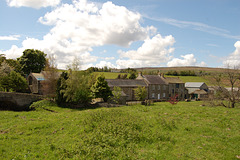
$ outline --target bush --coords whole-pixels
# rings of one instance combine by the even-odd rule
[[[48,100],[41,100],[36,102],[35,102],[30,105],[29,108],[31,110],[50,110],[51,108],[52,107],[57,105],[53,102]]]
[[[14,71],[11,71],[10,73],[0,77],[0,90],[8,92],[10,91],[15,92],[26,92],[26,91],[28,87],[27,82],[25,78],[21,76],[22,75]]]

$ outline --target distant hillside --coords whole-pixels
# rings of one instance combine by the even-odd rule
[[[227,69],[223,68],[219,68],[203,67],[189,66],[186,66],[182,67],[151,67],[137,68],[133,68],[136,69],[138,71],[147,71],[158,70],[162,72],[165,72],[173,70],[177,71],[190,70],[198,71],[213,72],[222,72],[222,71]]]

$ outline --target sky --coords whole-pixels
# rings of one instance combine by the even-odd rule
[[[42,51],[48,55],[53,55],[56,60],[56,64],[59,69],[64,69],[73,62],[75,58],[80,59],[81,69],[86,69],[92,67],[130,68],[153,67],[193,66],[212,67],[223,67],[240,65],[240,0],[146,0],[114,0],[110,1],[98,0],[0,0],[0,54],[4,54],[8,58],[15,59],[21,56],[25,49],[37,49]]]

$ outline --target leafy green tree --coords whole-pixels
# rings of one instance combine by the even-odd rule
[[[106,102],[109,99],[112,94],[112,91],[111,91],[109,86],[108,85],[107,81],[105,81],[105,77],[102,75],[101,75],[97,77],[96,82],[92,85],[91,90],[94,98],[104,98],[102,99]]]
[[[59,104],[66,103],[67,101],[65,96],[64,98],[64,90],[66,90],[67,86],[66,81],[68,78],[68,73],[66,72],[62,72],[62,73],[57,81],[56,94],[56,102]]]
[[[8,74],[5,74],[5,76],[1,76],[0,79],[0,89],[3,91],[9,92],[10,91],[15,92],[13,91],[18,92],[26,92],[26,91],[28,87],[26,79],[18,73],[14,71],[12,71]]]
[[[39,50],[30,49],[26,49],[21,57],[17,59],[22,67],[21,70],[22,70],[24,74],[29,74],[30,72],[39,73],[43,70],[46,64],[46,54],[43,52]]]
[[[15,71],[21,74],[22,75],[24,75],[21,69],[22,66],[20,65],[22,64],[18,63],[20,62],[14,59],[7,59],[5,60],[8,65],[14,69],[14,71]]]
[[[138,88],[134,89],[135,93],[135,96],[137,100],[144,101],[146,99],[147,95],[147,91],[145,87],[138,86]]]
[[[67,85],[66,89],[62,91],[67,102],[79,104],[88,102],[92,100],[91,94],[89,82],[92,78],[90,74],[86,72],[82,71],[70,71],[69,73],[69,77],[66,81],[66,85]]]
[[[80,65],[79,59],[75,58],[72,65],[70,65],[71,69],[70,67],[68,74],[68,78],[65,82],[63,79],[62,89],[59,91],[62,95],[63,93],[63,98],[67,100],[65,101],[68,102],[76,104],[80,104],[89,102],[92,99],[91,94],[90,88],[93,82],[93,75],[92,75],[88,72],[83,71],[79,71]]]
[[[120,103],[120,99],[122,94],[122,89],[120,87],[116,87],[116,85],[113,89],[112,93],[113,95],[113,101],[118,104]]]
[[[136,79],[137,78],[136,73],[132,72],[131,71],[129,78],[130,79]]]

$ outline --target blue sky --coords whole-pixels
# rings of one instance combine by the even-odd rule
[[[55,56],[58,68],[66,68],[76,57],[80,60],[82,69],[85,69],[92,66],[101,67],[106,66],[114,68],[141,67],[188,66],[223,67],[229,65],[240,65],[240,0],[140,0],[136,1],[128,0],[112,0],[114,1],[96,0],[91,1],[83,0],[34,0],[30,1],[26,0],[0,0],[0,54],[4,54],[9,58],[19,58],[24,50],[30,48],[42,50],[47,54]]]

